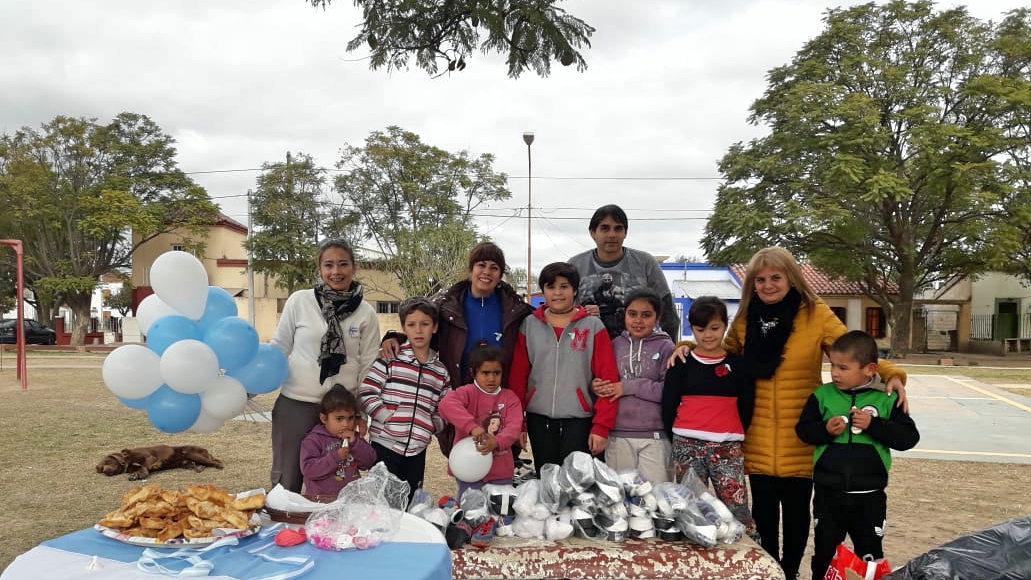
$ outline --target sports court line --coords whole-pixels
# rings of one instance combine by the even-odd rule
[[[908,451],[921,453],[950,455],[983,456],[1004,457],[1027,458],[1031,458],[1031,454],[999,452],[962,451],[938,450],[916,447]]]
[[[957,379],[947,375],[941,375],[946,379],[966,388],[970,389],[1008,404],[1031,414],[1031,407],[994,393],[972,384],[977,381],[969,380],[965,380]]]

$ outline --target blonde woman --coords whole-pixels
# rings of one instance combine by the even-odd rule
[[[823,357],[835,340],[848,330],[804,278],[798,263],[786,248],[768,247],[755,253],[747,267],[738,311],[724,341],[725,350],[742,355],[755,379],[755,407],[752,421],[746,433],[743,450],[752,496],[752,513],[763,548],[778,560],[789,579],[797,576],[809,534],[812,491],[813,447],[804,443],[797,437],[794,427],[809,396],[822,382],[821,374]],[[879,360],[878,373],[887,384],[889,392],[897,390],[903,404],[905,373],[889,362]],[[685,348],[678,348],[678,356],[683,354]]]

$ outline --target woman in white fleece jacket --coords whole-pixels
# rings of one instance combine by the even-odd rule
[[[376,356],[379,348],[380,331],[375,311],[363,298],[363,286],[353,278],[356,267],[352,248],[345,240],[329,239],[320,244],[318,256],[319,281],[313,289],[298,290],[288,298],[271,343],[281,349],[288,358],[289,373],[272,410],[272,465],[270,477],[271,485],[281,484],[285,489],[300,493],[302,485],[299,457],[301,443],[309,430],[319,423],[319,404],[324,394],[335,384],[341,384],[354,394]]]

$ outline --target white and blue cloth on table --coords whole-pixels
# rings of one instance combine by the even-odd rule
[[[222,545],[188,549],[151,548],[123,543],[103,536],[93,529],[86,529],[47,541],[15,559],[0,577],[4,580],[40,580],[46,578],[124,580],[154,580],[163,577],[204,577],[213,580],[288,580],[292,578],[307,580],[338,580],[343,576],[362,575],[381,580],[451,580],[451,552],[444,543],[412,542],[385,542],[369,550],[325,551],[306,543],[291,547],[279,547],[274,544],[272,530],[264,530],[262,534],[239,539],[234,538]]]

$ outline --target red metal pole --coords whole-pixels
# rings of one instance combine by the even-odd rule
[[[22,390],[27,390],[27,369],[25,347],[24,324],[23,281],[23,252],[21,240],[5,239],[0,240],[0,244],[11,246],[15,250],[17,264],[16,273],[16,289],[17,309],[16,332],[16,373],[21,382]]]

